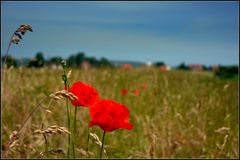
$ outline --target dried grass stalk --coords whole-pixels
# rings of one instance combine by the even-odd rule
[[[67,78],[69,78],[71,74],[72,70],[69,70],[68,74],[67,72]]]
[[[64,149],[60,148],[54,148],[52,149],[51,149],[46,152],[40,152],[40,155],[43,156],[47,154],[56,154],[54,155],[59,154],[65,154]]]
[[[53,114],[53,112],[52,111],[47,109],[47,110],[44,111],[51,114]]]
[[[16,140],[12,142],[9,146],[10,149],[15,147],[19,146],[19,145],[18,141],[20,140]]]
[[[17,131],[13,131],[10,135],[9,137],[10,139],[8,146],[9,144],[9,148],[12,148],[18,144],[18,141],[19,137],[18,136],[18,132]]]
[[[219,129],[215,130],[215,133],[225,134],[225,133],[229,132],[230,128],[226,127],[220,127],[222,128],[217,128]]]
[[[66,129],[68,128],[62,127],[57,126],[59,125],[54,125],[52,126],[51,126],[45,129],[38,129],[34,131],[34,133],[39,134],[63,134],[61,133],[72,134]]]
[[[91,133],[90,131],[90,136],[93,137],[95,143],[101,147],[102,145],[102,143],[99,138],[95,133]],[[106,155],[106,151],[104,148],[103,150]]]
[[[58,100],[62,99],[67,97],[68,98],[72,100],[78,99],[78,97],[73,94],[74,93],[68,92],[65,90],[60,90],[62,91],[58,91],[50,95],[51,98]]]
[[[94,153],[90,151],[84,151],[86,150],[82,148],[78,148],[76,149],[77,151],[78,152],[82,155],[86,156],[87,155],[94,155]]]

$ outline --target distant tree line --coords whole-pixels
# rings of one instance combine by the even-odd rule
[[[44,58],[44,54],[41,52],[37,52],[35,56],[29,60],[23,62],[20,60],[15,58],[10,55],[9,54],[7,58],[4,56],[2,58],[2,63],[4,63],[6,58],[6,63],[7,67],[13,66],[14,67],[18,67],[22,65],[23,64],[27,67],[41,68],[42,67],[52,65],[50,64],[60,65],[63,58],[59,57],[60,56],[51,57],[51,58],[47,60]],[[69,67],[76,67],[74,68],[80,67],[80,66],[83,62],[87,62],[88,63],[93,67],[99,68],[104,67],[113,67],[113,65],[108,59],[104,58],[102,58],[99,60],[94,57],[88,57],[83,53],[85,52],[79,52],[79,53],[71,55],[66,59],[67,63]],[[227,66],[219,65],[217,70],[214,71],[216,76],[220,78],[228,79],[229,78],[237,77],[239,72],[239,67],[237,66]],[[181,63],[180,65],[176,67],[176,69],[181,70],[190,70],[189,66],[184,63]],[[158,67],[164,66],[167,65],[163,62],[164,61],[154,62],[153,66]],[[203,70],[208,71],[213,70],[212,66],[207,66],[203,65]]]
[[[207,66],[203,65],[203,70],[208,71],[214,71],[215,76],[220,78],[223,79],[227,79],[236,78],[238,76],[239,72],[239,66],[235,65],[229,65],[227,66],[219,65],[217,69],[215,69],[211,66]],[[189,66],[185,65],[185,63],[181,63],[177,68],[177,69],[182,70],[189,70]]]
[[[17,60],[13,57],[10,55],[6,56],[8,57],[4,56],[2,58],[2,63],[7,63],[5,65],[8,67],[6,68],[12,67],[10,66],[17,67],[18,67]],[[6,58],[6,62],[5,61]]]
[[[154,65],[156,67],[160,67],[165,65],[166,64],[162,61],[158,61],[160,62],[155,62]]]
[[[85,61],[86,61],[92,65],[90,66],[97,67],[113,67],[112,63],[107,59],[106,58],[102,58],[99,60],[94,57],[90,57],[84,56],[86,55],[82,52],[80,52],[74,55],[69,56],[67,60],[67,62],[68,66],[73,67],[78,67]]]
[[[236,78],[238,76],[239,72],[239,67],[237,66],[220,66],[218,71],[216,72],[215,73],[216,76],[223,79],[227,79]]]
[[[177,66],[177,69],[182,70],[190,70],[189,66],[187,65],[183,62],[178,65],[180,66]],[[210,66],[202,65],[203,70],[206,71],[211,71],[212,70],[212,66]]]
[[[184,62],[180,64],[177,68],[180,70],[189,70],[189,68]]]
[[[113,67],[112,63],[107,59],[106,58],[102,58],[99,60],[94,57],[87,57],[83,52],[79,52],[79,53],[71,55],[66,59],[67,63],[69,67],[80,67],[80,66],[84,61],[89,63],[92,67]],[[63,58],[59,56],[51,57],[50,59],[46,60],[43,53],[41,52],[37,52],[35,56],[27,61],[28,62],[24,62],[24,64],[26,67],[30,67],[39,68],[53,64],[60,65]],[[6,59],[6,63],[7,67],[13,66],[14,67],[18,67],[22,65],[19,59],[17,59],[9,55],[8,56]],[[2,62],[4,63],[6,55],[2,57]]]

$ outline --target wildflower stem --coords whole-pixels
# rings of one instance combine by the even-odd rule
[[[63,63],[63,69],[64,73],[62,77],[64,82],[65,89],[68,91],[69,90],[68,79],[67,81],[66,70],[66,63]],[[70,114],[71,110],[69,110],[68,102],[68,98],[66,98],[67,115],[68,119],[68,125],[67,123],[68,127],[68,130],[70,130]],[[68,149],[67,156],[69,159],[70,153],[71,137],[69,133],[68,138]]]
[[[88,136],[87,141],[86,152],[88,152],[88,145],[90,136],[89,135],[89,126],[88,129]]]
[[[89,132],[90,132],[89,129],[89,125],[87,128],[88,135],[87,140],[86,152],[88,152],[88,147],[90,135]]]
[[[68,100],[69,99],[66,99],[67,113],[68,121],[68,125],[67,123],[68,127],[68,130],[70,130],[70,124],[69,113]],[[67,153],[69,159],[69,154],[70,150],[69,152],[70,148],[70,133],[68,136],[68,155]]]
[[[104,142],[105,132],[104,130],[102,140],[102,144],[100,154],[100,159],[102,156],[102,151],[104,146]]]
[[[76,118],[77,120],[76,116],[77,112],[77,107],[75,107],[74,121],[74,134],[76,138]]]
[[[76,149],[75,142],[77,141],[76,138],[76,121],[77,117],[76,119],[77,110],[77,106],[75,107],[74,120],[74,132],[73,130],[74,134],[73,137],[74,135],[73,146],[73,156],[75,159],[75,147]]]
[[[74,137],[72,140],[72,144],[73,150],[72,148],[73,154],[73,158],[75,158],[75,148]]]

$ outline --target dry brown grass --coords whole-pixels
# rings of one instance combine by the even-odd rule
[[[113,99],[128,106],[130,111],[130,120],[135,126],[132,131],[120,130],[106,134],[104,147],[107,151],[107,157],[112,158],[237,158],[239,149],[238,142],[239,138],[238,133],[239,129],[238,120],[238,85],[237,81],[231,80],[220,80],[208,74],[193,74],[189,72],[173,71],[162,73],[158,70],[153,68],[140,68],[127,71],[112,69],[91,69],[86,71],[82,70],[73,69],[69,79],[70,83],[80,80],[90,84],[98,90],[102,98],[108,98]],[[40,104],[38,108],[23,127],[17,141],[10,149],[6,157],[11,158],[38,158],[41,152],[45,152],[44,140],[42,135],[34,134],[35,130],[41,128],[42,122],[46,126],[51,126],[56,123],[59,126],[66,126],[67,122],[65,101],[54,100],[48,96],[55,91],[61,91],[63,87],[61,78],[62,70],[37,69],[9,69],[3,82],[2,101],[2,150],[5,151],[9,142],[9,137],[14,130],[18,131],[22,124],[33,108]],[[99,145],[96,145],[94,138],[89,142],[89,152],[84,153],[87,142],[89,115],[87,108],[79,108],[77,115],[77,130],[76,149],[78,158],[94,158],[98,157],[99,151]],[[66,153],[68,134],[55,134],[48,137],[49,148],[61,148]],[[136,96],[133,94],[121,95],[121,88],[127,88],[131,91],[139,87],[140,94]],[[103,132],[97,127],[91,127],[90,132],[100,136]],[[62,158],[66,156],[62,154],[50,154],[49,158]],[[144,91],[140,89],[143,82],[148,85]]]

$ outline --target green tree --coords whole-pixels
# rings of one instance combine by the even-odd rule
[[[94,57],[88,57],[84,59],[87,60],[91,65],[95,67],[99,67],[99,61]]]
[[[161,61],[162,62],[158,62],[154,63],[154,66],[158,67],[166,65],[165,64],[165,63]]]
[[[13,57],[10,55],[7,56],[7,59],[6,56],[6,55],[2,57],[2,64],[5,60],[5,59],[6,57],[6,61],[7,68],[12,67],[10,66],[17,67],[17,60]]]
[[[82,52],[80,52],[76,54],[75,58],[75,62],[76,66],[78,66],[83,62],[85,58],[85,54]]]
[[[188,66],[186,66],[184,62],[180,64],[177,68],[181,70],[188,70],[189,69]]]
[[[45,64],[45,59],[42,52],[37,52],[34,58],[29,61],[28,66],[29,67],[34,67],[39,68],[44,66]]]
[[[45,64],[45,59],[42,52],[38,52],[35,57],[37,59],[38,67],[43,67]]]
[[[99,62],[99,66],[102,67],[111,67],[112,69],[113,66],[111,62],[105,58],[101,58]]]
[[[55,57],[49,58],[51,59],[47,62],[49,63],[60,64],[62,60],[62,57],[57,56]]]
[[[67,60],[67,62],[68,66],[72,67],[76,67],[75,59],[75,55],[70,55]]]
[[[217,77],[224,79],[230,79],[238,76],[239,71],[239,67],[237,66],[231,65],[233,66],[220,66],[219,69],[215,74]]]
[[[79,66],[85,59],[86,58],[84,52],[80,52],[74,55],[69,56],[67,60],[68,67],[69,66],[74,67],[79,67]]]

